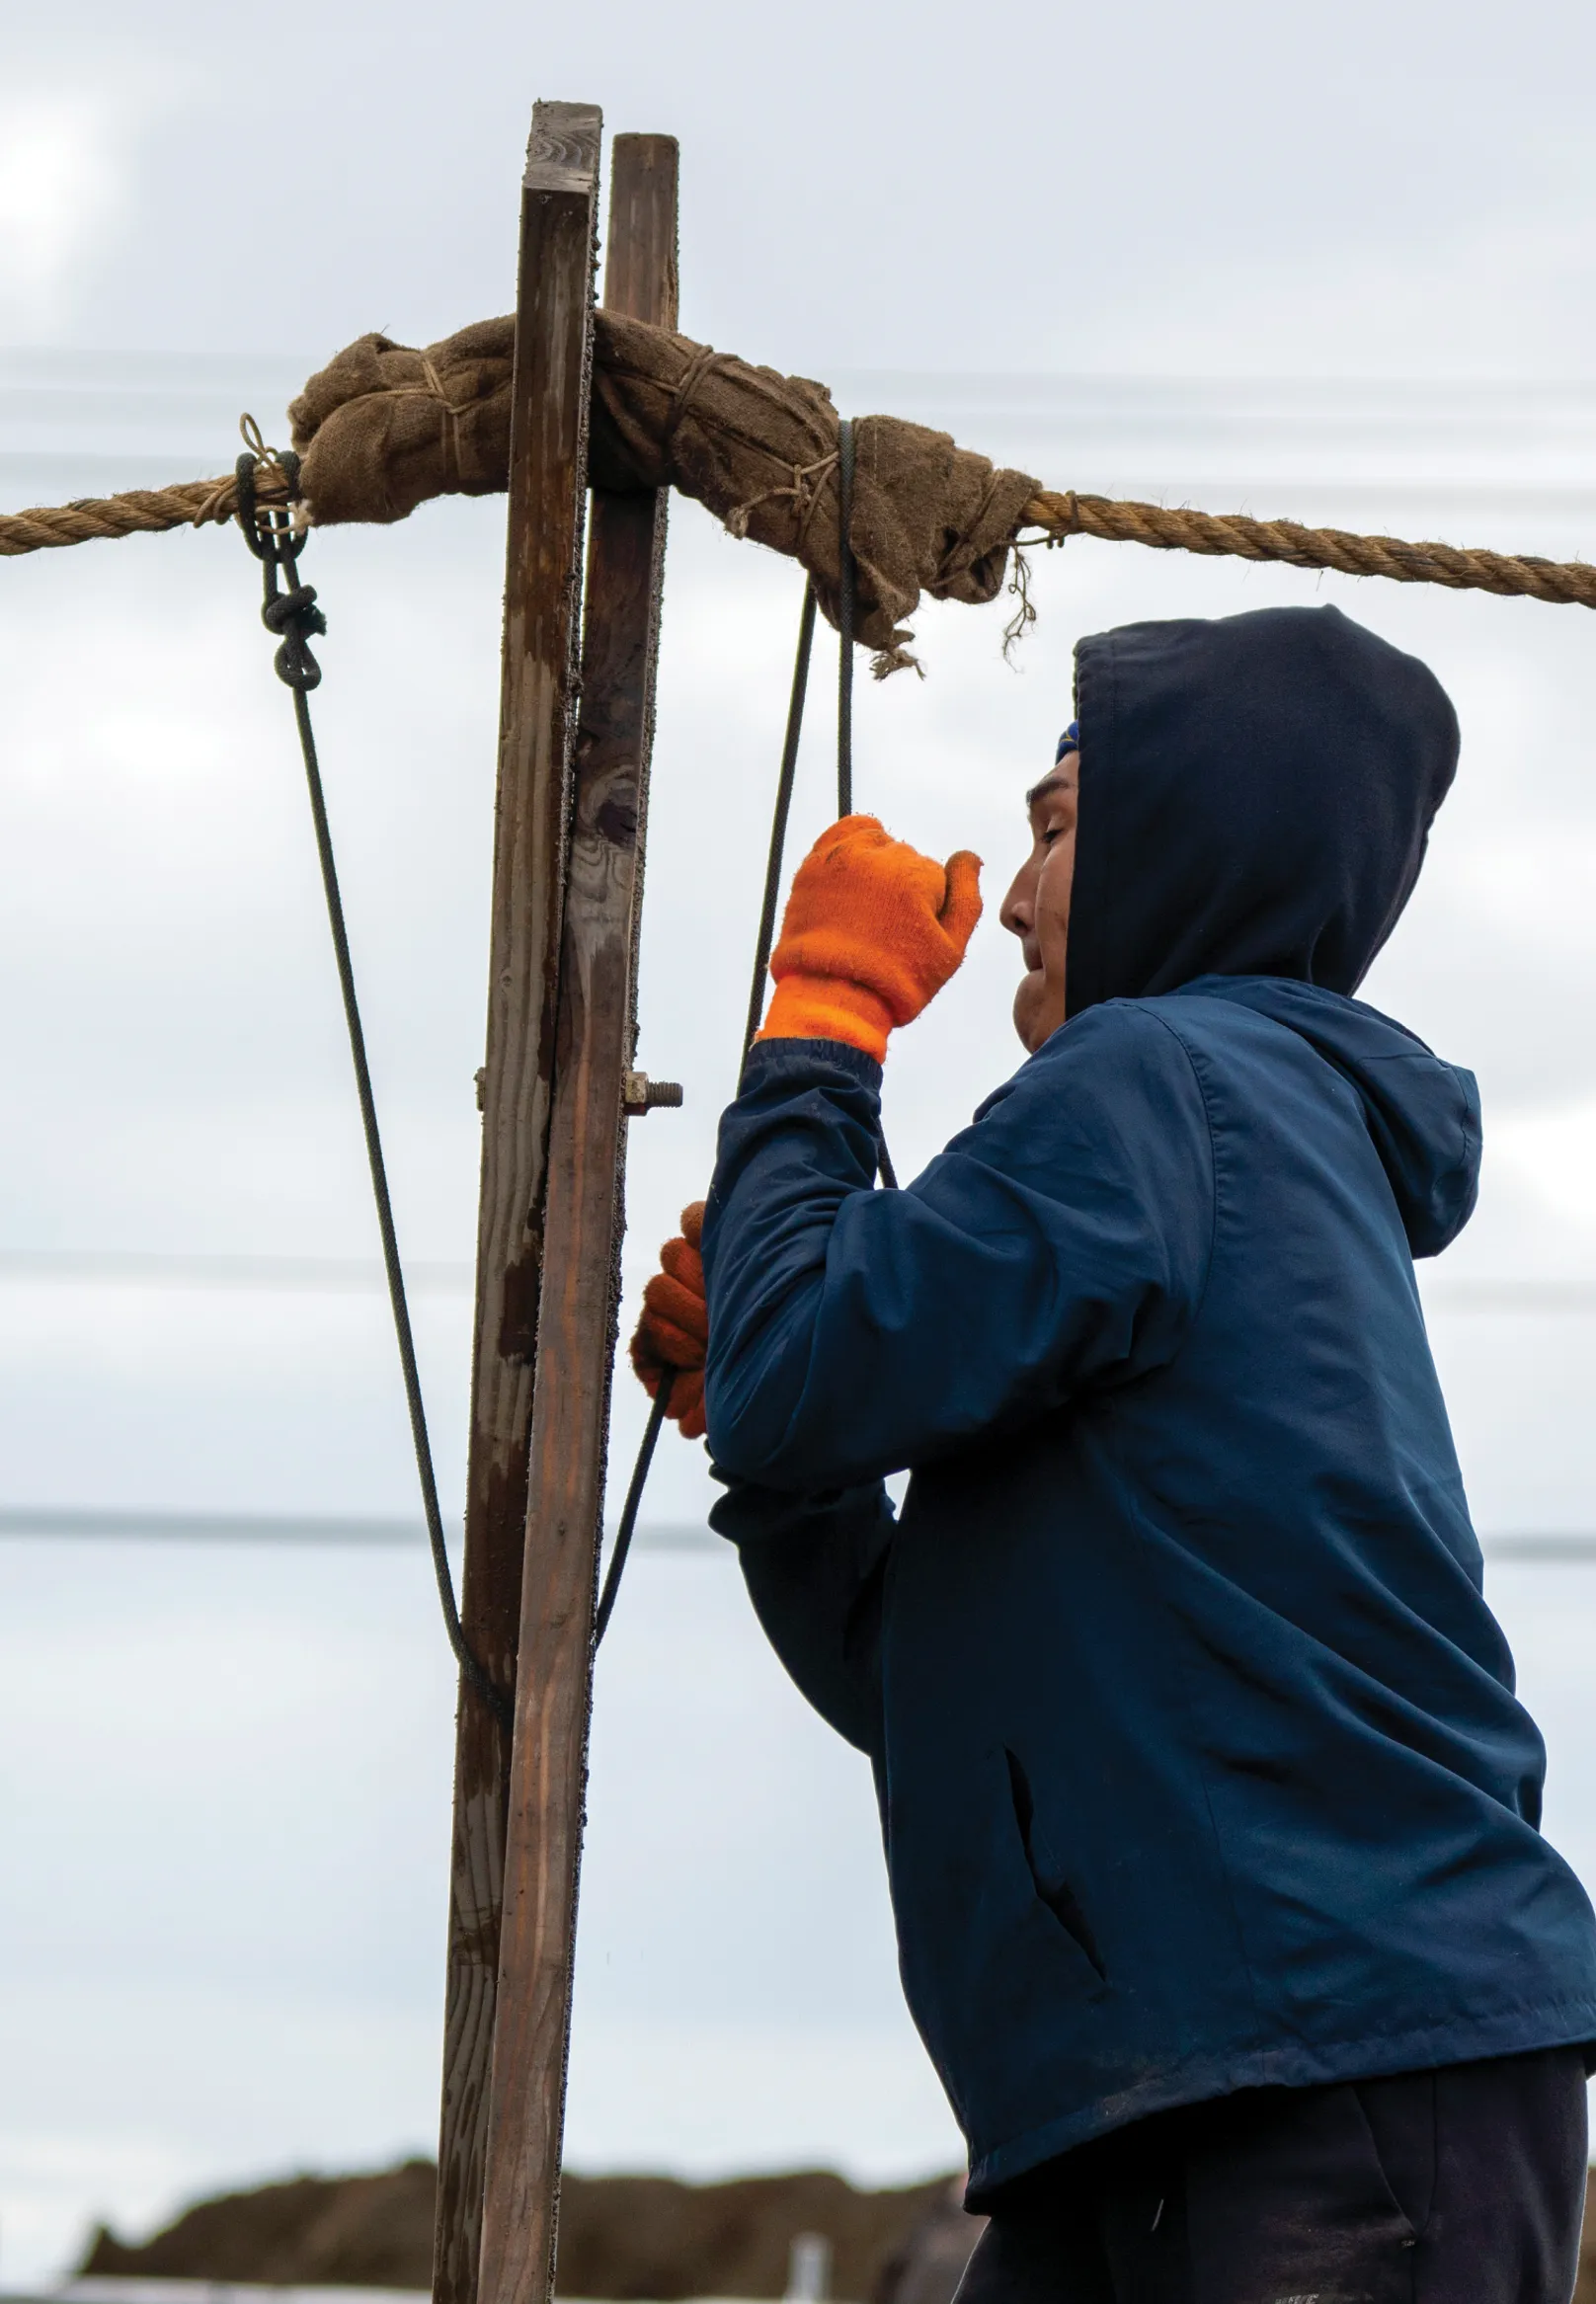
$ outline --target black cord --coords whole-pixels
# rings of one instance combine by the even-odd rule
[[[805,590],[789,706],[771,831],[743,1052],[745,1061],[758,1033],[763,1009],[766,975],[772,948],[787,828],[799,750],[817,608],[814,587],[810,581]]]
[[[597,1610],[594,1634],[595,1648],[601,1641],[614,1609],[623,1570],[630,1549],[642,1497],[669,1406],[677,1370],[667,1369],[662,1371],[617,1528],[612,1551]]]
[[[840,819],[853,814],[852,738],[852,695],[855,606],[855,565],[850,541],[854,470],[854,441],[852,420],[843,418],[838,427],[839,559],[838,603],[839,660],[838,733],[838,814]]]
[[[816,596],[812,582],[806,585],[772,823],[743,1052],[745,1061],[759,1028],[778,903],[784,852],[801,734],[816,618]],[[851,501],[852,455],[851,428],[845,419],[840,427],[843,517],[839,611],[842,668],[839,682],[838,789],[839,816],[851,813],[851,688],[853,570],[846,538],[846,519]],[[668,1410],[673,1372],[662,1380],[640,1444],[596,1615],[594,1646],[601,1640],[612,1614],[650,1469]],[[898,1183],[883,1135],[877,1134],[877,1167],[883,1187],[896,1190]]]
[[[274,668],[292,695],[352,1057],[430,1546],[448,1641],[463,1674],[507,1729],[513,1725],[513,1706],[468,1645],[460,1620],[445,1544],[411,1321],[319,763],[306,696],[323,677],[308,641],[327,630],[314,587],[300,583],[291,509],[259,509],[254,475],[268,454],[263,442],[237,460],[238,522],[250,549],[263,566],[263,623],[279,638]],[[812,582],[806,586],[773,818],[744,1047],[745,1058],[758,1028],[774,929],[816,620],[816,596]],[[852,813],[851,713],[855,569],[849,540],[853,474],[852,423],[843,419],[839,426],[840,563],[838,755],[838,817]],[[656,1390],[596,1610],[593,1645],[601,1641],[613,1614],[646,1484],[670,1403],[677,1371],[665,1370]],[[285,451],[274,458],[286,475],[291,506],[297,495],[298,459]],[[879,1140],[878,1168],[884,1186],[897,1187],[884,1139]]]
[[[471,1650],[460,1622],[446,1549],[405,1286],[323,789],[307,697],[323,676],[307,641],[327,630],[314,588],[300,583],[291,512],[273,509],[262,519],[255,497],[256,454],[241,456],[237,466],[238,519],[248,545],[264,566],[263,622],[281,638],[274,663],[279,676],[291,690],[314,826],[316,843],[349,1038],[426,1521],[441,1609],[450,1645],[463,1674],[508,1730],[513,1721],[513,1705]],[[285,453],[276,459],[287,473],[290,499],[297,493],[298,460]],[[286,578],[287,592],[279,592],[278,570]]]
[[[854,439],[852,420],[844,418],[838,424],[839,561],[838,607],[839,657],[838,736],[838,813],[839,818],[853,814],[852,714],[856,574],[851,535],[854,471]],[[883,1133],[878,1130],[877,1169],[884,1188],[899,1188]]]

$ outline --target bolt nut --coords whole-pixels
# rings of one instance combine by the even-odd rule
[[[622,1103],[624,1112],[630,1117],[638,1117],[655,1108],[680,1108],[684,1101],[683,1089],[678,1082],[652,1080],[644,1072],[628,1071],[623,1074]]]

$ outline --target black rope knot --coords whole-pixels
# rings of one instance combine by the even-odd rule
[[[326,616],[317,604],[316,588],[295,581],[285,593],[276,591],[276,564],[269,563],[267,596],[262,606],[262,622],[282,641],[273,660],[278,676],[287,685],[307,692],[318,685],[322,676],[321,668],[308,646],[309,638],[327,633]]]
[[[262,620],[269,630],[280,636],[292,630],[305,634],[325,634],[327,627],[325,615],[316,605],[317,594],[313,586],[300,583],[286,593],[275,595],[263,604]]]
[[[304,541],[304,528],[295,528],[293,508],[298,502],[299,458],[291,452],[268,449],[252,418],[244,418],[242,428],[250,449],[238,458],[235,473],[238,525],[250,550],[262,564],[264,593],[262,621],[281,642],[273,661],[278,677],[293,690],[305,694],[320,684],[322,671],[309,646],[309,638],[327,633],[326,617],[316,604],[316,589],[299,581],[297,558]],[[287,485],[288,505],[260,506],[256,485],[256,473],[263,463],[279,469]],[[287,588],[279,589],[279,570]]]

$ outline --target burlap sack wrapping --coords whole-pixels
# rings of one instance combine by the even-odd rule
[[[304,459],[301,483],[317,523],[398,521],[436,495],[501,493],[507,486],[514,321],[508,318],[478,323],[422,352],[374,334],[359,338],[311,378],[288,409],[294,446]]]
[[[707,506],[730,529],[800,560],[813,576],[822,608],[836,623],[839,558],[838,414],[824,385],[746,363],[656,327],[600,312],[597,317],[589,464],[593,485],[623,491],[671,485]],[[375,335],[359,339],[312,378],[290,409],[294,445],[304,458],[302,485],[317,523],[396,520],[433,496],[499,492],[507,483],[513,321],[479,323],[420,353]],[[991,601],[1001,588],[1009,548],[1036,481],[956,446],[950,436],[887,416],[857,421],[851,539],[857,569],[856,627],[859,639],[882,652],[885,669],[902,662],[911,633],[900,625],[922,594],[973,603]]]

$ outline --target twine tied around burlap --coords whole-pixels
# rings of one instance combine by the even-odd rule
[[[671,486],[704,504],[731,530],[799,560],[814,580],[822,610],[836,624],[839,574],[838,412],[825,385],[755,365],[649,324],[601,311],[597,314],[589,475],[594,485],[622,492]],[[376,334],[361,338],[311,378],[289,412],[311,517],[317,523],[399,519],[434,495],[496,493],[507,486],[514,323],[509,317],[475,325],[421,351]],[[890,416],[858,419],[850,536],[857,569],[857,636],[877,652],[877,673],[913,663],[906,624],[921,594],[975,604],[993,600],[1002,587],[1008,553],[1038,482],[956,445],[948,435]]]

